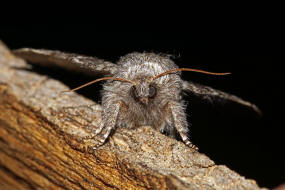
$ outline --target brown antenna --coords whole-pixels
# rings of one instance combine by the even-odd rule
[[[152,78],[154,80],[170,73],[172,73],[180,71],[189,71],[201,73],[212,75],[225,75],[232,74],[228,72],[224,73],[218,73],[205,71],[196,69],[186,68],[178,68],[176,69],[172,69],[157,75]]]
[[[63,91],[63,93],[66,92],[72,92],[78,90],[82,88],[90,85],[103,80],[115,80],[127,82],[134,84],[134,82],[126,79],[113,77],[102,77],[104,78],[100,78],[89,82],[73,89],[67,91]]]

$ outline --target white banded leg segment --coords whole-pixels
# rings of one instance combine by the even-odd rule
[[[198,149],[190,142],[188,135],[188,126],[186,118],[185,110],[182,103],[178,102],[175,102],[173,101],[168,104],[170,104],[170,108],[173,120],[174,126],[180,135],[184,143],[188,146],[192,148]]]
[[[115,104],[114,104],[107,107],[103,112],[103,119],[104,125],[102,129],[96,137],[96,139],[98,142],[95,148],[101,146],[106,141],[109,136],[111,132],[116,126],[117,117],[119,113],[121,106],[122,103],[120,102]]]
[[[95,135],[99,134],[102,130],[104,126],[104,123],[102,121],[99,126],[95,131]]]
[[[104,126],[105,125],[101,122],[99,126],[95,131],[96,132],[93,132],[83,138],[84,139],[92,139],[98,135],[102,130]]]

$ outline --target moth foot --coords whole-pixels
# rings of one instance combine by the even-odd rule
[[[195,145],[193,144],[192,143],[189,147],[196,150],[197,151],[200,149]]]
[[[187,146],[197,151],[200,149],[195,145],[189,141],[185,143]]]
[[[99,147],[103,145],[103,143],[99,142],[95,144],[94,144],[92,148],[94,150],[98,149]]]
[[[93,139],[96,135],[97,134],[93,133],[88,135],[83,137],[82,139],[85,140]]]
[[[93,150],[95,150],[99,147],[103,145],[106,141],[106,139],[103,135],[103,137],[99,135],[97,135],[93,137],[96,142],[93,146]]]

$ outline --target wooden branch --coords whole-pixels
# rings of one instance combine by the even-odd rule
[[[92,147],[95,141],[87,138],[91,131],[96,129],[101,119],[101,106],[75,93],[59,94],[68,88],[60,82],[48,77],[32,72],[24,61],[13,56],[4,44],[0,42],[0,189],[260,189],[254,180],[248,180],[222,165],[217,165],[205,155],[194,151],[182,143],[167,137],[147,126],[134,130],[120,129],[110,138],[108,142],[97,150],[93,152]]]

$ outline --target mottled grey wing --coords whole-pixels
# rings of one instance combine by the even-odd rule
[[[66,53],[59,51],[53,50],[39,49],[25,48],[17,49],[12,51],[15,55],[28,61],[39,65],[51,67],[60,67],[64,69],[85,74],[90,76],[99,75],[108,75],[112,76],[117,70],[117,65],[114,64],[95,57],[91,57],[70,53]]]
[[[214,89],[210,87],[198,84],[192,82],[184,81],[183,84],[183,90],[184,90],[191,93],[204,99],[206,99],[212,102],[215,102],[215,100],[222,100],[234,102],[248,107],[252,109],[260,115],[262,115],[262,114],[258,107],[255,105],[238,97],[219,90]]]

